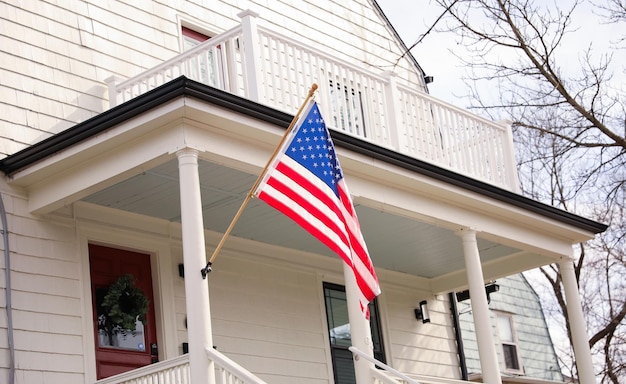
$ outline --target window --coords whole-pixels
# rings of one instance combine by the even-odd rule
[[[520,371],[521,369],[520,359],[518,354],[517,341],[514,328],[513,318],[510,314],[502,313],[497,313],[497,326],[500,343],[501,343],[504,360],[504,365],[506,370]]]
[[[187,76],[192,79],[202,83],[223,89],[224,85],[224,80],[222,72],[221,53],[220,45],[200,54],[191,59],[187,64]],[[204,34],[183,26],[182,29],[182,39],[183,51],[187,51],[210,39],[210,36]]]
[[[324,283],[324,294],[329,332],[329,337],[335,384],[356,384],[352,357],[352,353],[347,349],[352,345],[345,290],[343,286],[328,283]],[[374,357],[380,361],[385,362],[385,357],[383,347],[381,330],[377,305],[377,301],[375,300],[369,305],[370,313],[370,324],[372,335]]]
[[[206,35],[193,30],[186,27],[182,27],[183,47],[184,51],[188,50],[209,39],[209,36]]]

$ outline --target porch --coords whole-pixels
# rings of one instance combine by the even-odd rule
[[[150,384],[154,383],[165,384],[190,384],[189,355],[183,355],[178,357],[104,379],[98,381],[97,384]],[[457,384],[468,383],[465,381],[418,375],[408,376],[382,363],[370,358],[364,353],[352,348],[355,357],[369,359],[373,363],[377,363],[378,368],[370,367],[369,374],[372,384]],[[214,366],[215,384],[268,384],[255,376],[247,370],[218,351],[206,349],[209,366]]]

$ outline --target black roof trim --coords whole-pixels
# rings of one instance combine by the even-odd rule
[[[396,40],[400,45],[405,55],[421,73],[423,77],[427,76],[425,72],[413,55],[406,44],[388,18],[376,0],[372,0],[371,3],[374,9],[379,15],[383,20],[394,36]],[[424,83],[426,90],[428,90],[428,84]]]
[[[607,225],[588,219],[500,188],[434,165],[358,139],[336,131],[331,131],[333,142],[337,145],[351,150],[432,178],[494,199],[556,220],[596,234],[603,232],[607,229]]]
[[[0,170],[9,176],[26,167],[53,154],[93,136],[127,120],[137,116],[153,108],[182,96],[191,96],[225,108],[267,121],[278,126],[288,126],[293,116],[260,105],[249,100],[215,88],[210,87],[181,76],[167,83],[93,117],[70,128],[0,160]]]
[[[9,176],[22,169],[51,155],[162,104],[182,96],[190,96],[287,129],[293,118],[291,115],[186,78],[182,76],[163,85],[42,141],[0,160],[0,170]],[[606,225],[559,209],[485,183],[375,145],[336,131],[331,131],[334,143],[339,146],[365,155],[488,197],[597,234],[603,232],[607,229]]]

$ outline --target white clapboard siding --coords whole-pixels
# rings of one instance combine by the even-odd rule
[[[15,356],[20,363],[18,382],[41,383],[84,383],[83,312],[84,299],[82,295],[80,261],[76,251],[75,230],[70,227],[56,224],[28,215],[24,198],[17,195],[2,194],[8,214],[11,252],[12,309]],[[0,322],[0,353],[8,359],[6,327],[6,317],[3,313]],[[2,258],[1,287],[5,287],[4,256]],[[4,290],[1,299],[3,309],[6,304]]]
[[[407,374],[426,374],[445,378],[460,379],[455,341],[452,337],[450,316],[446,308],[449,304],[447,298],[439,297],[435,300],[429,298],[428,305],[431,321],[432,322],[425,324],[415,318],[414,309],[423,298],[416,295],[418,291],[397,290],[392,287],[385,288],[385,308],[387,315],[388,343],[391,347],[390,355],[393,359],[393,368]]]
[[[341,282],[342,271],[341,259],[297,253],[298,263],[286,255],[289,251],[231,238],[219,256],[209,277],[214,344],[218,350],[267,382],[282,384],[297,382],[306,384],[329,383],[331,372],[327,330],[321,281]],[[92,338],[92,329],[83,327],[90,323],[91,309],[82,284],[82,272],[88,270],[86,255],[81,255],[75,228],[66,222],[45,221],[28,215],[26,206],[20,198],[13,197],[10,203],[10,222],[21,220],[12,235],[12,247],[20,247],[13,254],[13,297],[16,355],[20,362],[27,360],[28,364],[20,366],[20,375],[31,378],[28,382],[42,382],[36,379],[45,376],[46,382],[75,383],[90,371],[85,338]],[[394,272],[380,271],[383,294],[380,301],[387,360],[391,365],[404,372],[456,378],[456,358],[449,317],[446,312],[447,301],[439,297],[429,301],[432,322],[426,326],[414,318],[413,309],[421,299],[417,278],[404,276],[402,286],[396,287]],[[178,355],[182,353],[182,343],[189,342],[185,326],[185,304],[184,279],[178,276],[177,264],[182,262],[181,246],[175,229],[171,235],[163,235],[163,241],[170,243],[170,267],[158,273],[171,275],[174,290],[163,293],[176,312],[174,337]],[[136,215],[101,208],[80,219],[95,228],[94,232],[107,231],[116,221],[125,227],[125,235],[131,238],[138,237],[147,230]],[[33,239],[32,233],[42,234],[33,247],[26,245]],[[213,250],[216,235],[210,234],[207,247]],[[6,339],[1,337],[6,325],[0,316],[0,343]],[[0,357],[6,355],[6,345],[0,344]]]
[[[0,13],[3,29],[0,76],[4,79],[0,87],[0,107],[3,129],[0,133],[0,156],[11,154],[100,113],[109,108],[105,79],[114,75],[123,79],[134,76],[180,53],[180,23],[200,29],[210,34],[217,34],[238,25],[241,2],[234,0],[215,1],[207,8],[189,1],[171,2],[167,4],[145,0],[131,2],[90,0],[83,2],[57,2],[29,1],[20,3],[20,8],[5,4],[11,11]],[[383,71],[392,69],[401,50],[367,0],[345,2],[297,0],[270,3],[271,9],[262,2],[249,2],[250,8],[259,13],[261,22],[288,36],[299,39],[353,64]],[[416,85],[421,84],[420,74],[405,59],[393,69],[403,78]]]
[[[300,271],[263,259],[256,262],[243,260],[234,255],[220,255],[210,278],[210,289],[215,347],[266,381],[274,383],[281,377],[292,382],[317,382],[328,380],[327,351],[328,340],[323,329],[325,320],[322,316],[320,298],[321,287],[314,271]]]

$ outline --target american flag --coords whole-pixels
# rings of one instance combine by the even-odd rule
[[[311,101],[296,124],[293,130],[273,160],[254,194],[259,198],[289,217],[340,256],[353,270],[360,293],[360,306],[364,316],[369,317],[368,303],[381,293],[376,275],[363,238],[357,216],[328,130],[316,102]]]

